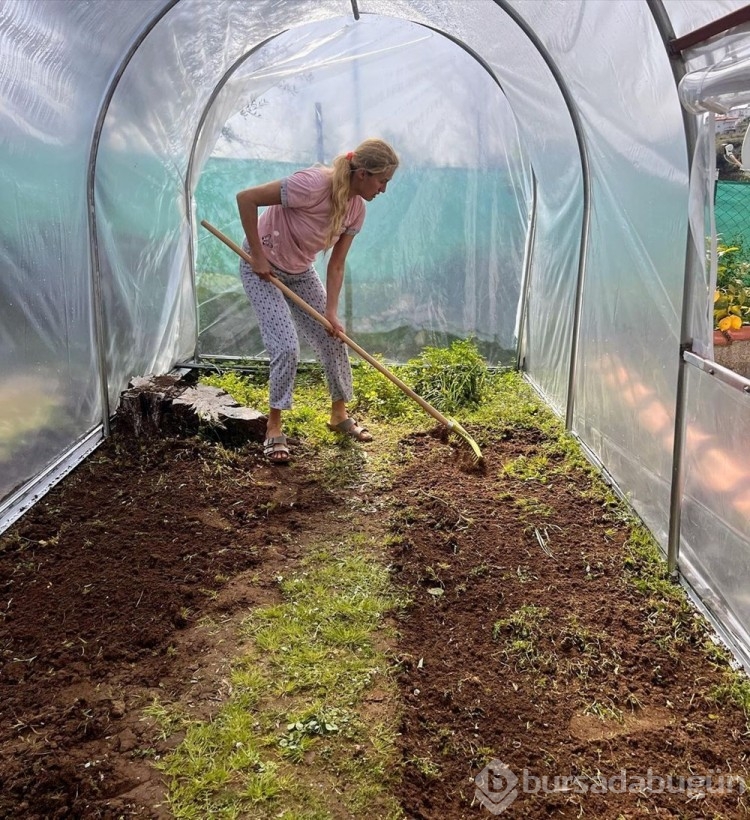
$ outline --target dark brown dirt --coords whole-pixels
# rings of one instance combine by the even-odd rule
[[[409,458],[390,488],[367,490],[362,515],[375,503],[388,512],[394,581],[408,588],[414,603],[399,622],[400,638],[393,651],[401,694],[403,778],[399,793],[406,818],[455,818],[493,816],[477,799],[504,818],[745,817],[745,804],[736,786],[717,794],[718,776],[747,775],[747,724],[741,708],[709,699],[712,688],[726,681],[727,668],[707,662],[701,622],[672,623],[623,577],[625,525],[614,508],[591,497],[589,475],[551,475],[548,483],[507,477],[500,468],[509,458],[537,453],[544,442],[535,432],[521,431],[483,443],[485,470],[475,469],[460,450],[434,435],[416,435],[402,444]],[[179,735],[162,740],[142,711],[156,697],[188,702],[196,716],[209,713],[226,695],[223,673],[232,658],[234,618],[276,598],[275,575],[292,571],[308,540],[331,529],[347,498],[327,491],[314,472],[316,453],[298,444],[293,465],[277,469],[263,462],[257,443],[228,450],[198,438],[133,441],[114,436],[0,539],[0,818],[168,818],[162,781],[152,762],[180,741]],[[541,607],[539,632],[524,652],[511,650],[512,628],[503,621],[527,606]],[[679,789],[678,778],[713,776],[713,789]],[[592,715],[603,706],[620,711],[621,720]],[[552,790],[553,778],[571,777],[563,789]],[[606,779],[624,775],[625,793]]]
[[[709,695],[726,681],[727,669],[708,663],[703,648],[708,638],[704,624],[684,602],[660,611],[657,601],[644,597],[623,576],[628,531],[617,506],[592,499],[589,475],[554,475],[554,463],[548,464],[546,483],[503,476],[501,465],[516,457],[539,455],[544,442],[537,431],[517,431],[505,440],[483,445],[489,465],[481,474],[455,469],[450,455],[423,438],[420,457],[398,477],[395,489],[401,511],[394,526],[403,538],[398,559],[401,582],[420,591],[401,629],[402,750],[405,768],[400,797],[408,818],[458,818],[497,815],[522,818],[730,818],[747,816],[743,785],[728,781],[733,773],[748,778],[748,725],[743,711],[733,706],[718,707]],[[506,621],[529,606],[544,611],[533,648],[511,645],[528,637]],[[492,765],[479,786],[474,779],[488,762]],[[613,710],[602,716],[597,704]]]

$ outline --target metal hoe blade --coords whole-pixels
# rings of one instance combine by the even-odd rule
[[[482,453],[477,443],[459,423],[453,419],[449,419],[450,424],[449,429],[454,431],[469,444],[474,454],[476,463],[482,463],[484,460]]]

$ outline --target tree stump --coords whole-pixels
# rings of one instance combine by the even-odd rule
[[[191,382],[179,374],[151,375],[132,378],[128,387],[121,395],[115,418],[117,430],[136,437],[151,436],[190,435],[208,429],[222,441],[235,442],[249,439],[263,441],[265,436],[267,417],[254,409],[241,405],[222,389]]]

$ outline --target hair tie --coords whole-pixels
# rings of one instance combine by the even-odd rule
[[[353,160],[354,153],[351,151],[346,154],[346,159],[351,162],[352,158]]]

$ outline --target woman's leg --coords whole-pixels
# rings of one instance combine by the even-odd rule
[[[338,422],[346,418],[345,404],[352,399],[353,395],[351,367],[346,346],[343,342],[329,335],[324,327],[295,304],[290,302],[291,313],[300,334],[312,348],[323,367],[332,402],[340,417]],[[292,276],[281,276],[282,281],[317,311],[321,313],[325,313],[326,301],[325,290],[316,272],[312,270],[303,274]]]
[[[368,432],[351,421],[342,429],[340,425],[349,419],[346,404],[353,396],[351,367],[347,348],[343,342],[329,335],[325,328],[316,320],[290,301],[292,316],[302,337],[310,344],[323,366],[332,402],[330,424],[341,432],[361,441],[369,441],[373,438]],[[312,270],[301,275],[281,277],[285,284],[320,313],[324,313],[326,304],[326,292],[316,272]]]
[[[262,339],[270,358],[269,391],[269,409],[266,438],[274,438],[282,436],[281,411],[292,406],[294,382],[299,358],[299,341],[287,302],[277,287],[257,276],[245,260],[240,261],[240,273],[244,289],[255,311]],[[283,453],[271,459],[285,461],[287,457]]]

